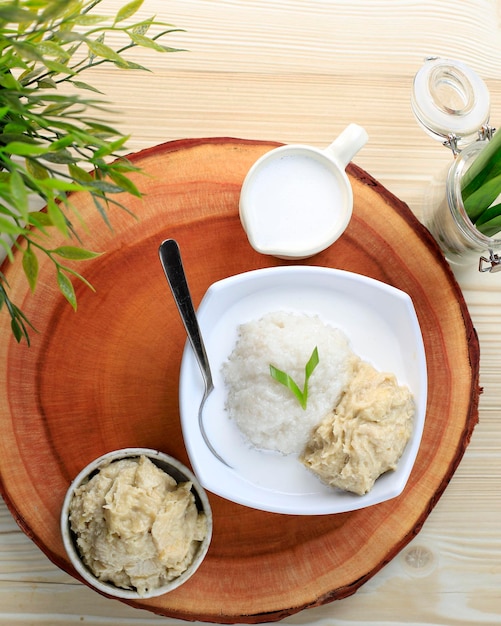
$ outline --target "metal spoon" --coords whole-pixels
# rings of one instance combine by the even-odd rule
[[[202,417],[204,404],[214,388],[210,366],[188,285],[184,270],[179,247],[176,241],[171,238],[162,242],[159,248],[159,254],[161,262],[175,301],[204,380],[204,393],[200,405],[198,415],[199,427],[205,443],[215,457],[224,464],[228,465],[214,449],[206,434]]]

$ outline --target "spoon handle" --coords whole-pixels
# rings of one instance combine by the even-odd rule
[[[159,254],[161,262],[179,312],[206,384],[208,392],[214,387],[209,363],[197,318],[190,293],[182,261],[180,250],[176,241],[171,238],[162,242],[159,248]]]

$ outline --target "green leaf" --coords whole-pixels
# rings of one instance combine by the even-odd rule
[[[25,132],[28,128],[28,124],[25,122],[18,119],[14,119],[14,120],[6,123],[3,130],[4,130],[3,137],[11,135],[16,134],[20,137],[23,142],[25,138],[24,135]]]
[[[0,75],[0,86],[7,90],[17,91],[21,91],[22,88],[20,84],[14,77],[10,72]]]
[[[157,43],[156,41],[141,34],[132,32],[128,32],[129,36],[134,43],[138,45],[143,47],[152,49],[158,52],[166,52],[167,48]]]
[[[497,217],[484,223],[480,226],[478,228],[485,236],[489,237],[493,237],[498,234],[501,230],[501,216]]]
[[[0,152],[20,156],[37,156],[44,155],[48,149],[38,144],[15,141],[14,142],[10,142],[5,146],[0,146]]]
[[[23,178],[17,170],[15,170],[11,173],[10,182],[10,190],[12,197],[13,204],[25,221],[27,219],[29,206],[28,195]]]
[[[135,63],[131,61],[127,61],[123,58],[120,62],[116,61],[114,64],[122,69],[133,70],[137,70],[146,72],[150,72],[151,71],[147,68],[139,64]]]
[[[39,89],[57,89],[57,83],[51,78],[48,76],[36,82]]]
[[[471,221],[475,223],[489,207],[501,191],[501,132],[495,132],[492,137],[478,154],[462,177],[461,184],[461,193],[465,209]]]
[[[501,204],[497,204],[490,207],[485,211],[482,214],[479,218],[475,223],[475,225],[478,229],[480,225],[481,225],[493,219],[499,215],[501,215]]]
[[[142,22],[135,24],[132,29],[132,32],[142,35],[145,35],[148,31],[153,23],[154,23],[154,18],[150,18]]]
[[[101,159],[112,154],[117,150],[121,148],[124,142],[120,141],[117,146],[112,143],[107,143],[102,147],[95,151],[94,155],[94,159]]]
[[[496,132],[485,146],[465,173],[462,179],[462,192],[463,198],[467,198],[472,193],[477,190],[486,179],[490,177],[490,173],[494,168],[498,168],[501,164],[501,133]]]
[[[128,18],[135,14],[141,7],[143,3],[143,0],[133,0],[127,4],[120,9],[117,13],[114,22],[115,24]]]
[[[293,392],[297,398],[301,405],[304,410],[305,408],[303,394],[296,382],[286,373],[276,368],[270,364],[270,374],[275,380],[283,385]]]
[[[78,166],[74,164],[68,164],[68,171],[72,178],[76,181],[84,183],[92,183],[94,179],[90,173]]]
[[[44,65],[52,72],[59,74],[74,75],[78,73],[73,70],[68,66],[61,63],[47,59],[43,59]]]
[[[119,131],[115,128],[109,125],[102,122],[98,122],[94,119],[90,118],[85,118],[84,121],[89,126],[90,130],[95,131],[108,136],[115,136],[120,135]],[[121,143],[119,147],[118,144],[110,144],[112,149],[116,149],[122,146],[129,138],[129,136],[124,136],[116,141]]]
[[[51,196],[47,202],[47,212],[51,222],[63,235],[68,236],[68,227],[66,218],[64,214],[59,206]]]
[[[51,251],[52,253],[57,255],[66,259],[75,260],[86,260],[98,257],[101,253],[91,251],[86,249],[73,246],[61,246]]]
[[[67,272],[78,279],[84,284],[91,290],[94,292],[96,291],[92,284],[82,276],[82,275],[70,268],[66,267],[67,268],[64,268]]]
[[[71,192],[85,190],[90,193],[95,207],[110,228],[106,211],[116,206],[130,214],[130,209],[116,199],[124,191],[140,197],[136,184],[129,179],[128,173],[141,169],[126,162],[110,161],[124,149],[127,138],[100,119],[102,113],[116,114],[94,95],[85,97],[78,90],[101,93],[98,89],[80,79],[81,72],[108,61],[121,68],[148,71],[145,67],[122,56],[126,50],[139,45],[161,52],[172,50],[161,45],[161,39],[174,29],[154,34],[151,30],[171,27],[152,18],[127,25],[126,21],[141,9],[144,0],[122,0],[112,16],[93,14],[103,4],[102,0],[0,0],[0,236],[0,251],[13,259],[19,237],[24,237],[28,243],[27,249],[19,247],[23,268],[32,290],[38,278],[37,250],[48,253],[56,269],[59,288],[75,309],[76,299],[73,284],[76,278],[92,288],[87,281],[71,268],[63,265],[65,258],[75,261],[93,257],[98,254],[78,247],[79,238],[73,220],[85,227],[85,219],[73,205]],[[8,284],[0,271],[0,306],[9,311],[13,335],[19,341],[25,338],[29,342],[28,329],[31,325],[24,315],[9,299],[4,287]],[[53,233],[55,227],[66,237],[74,237],[75,246],[60,246],[53,251],[43,245]],[[31,197],[46,204],[46,210],[29,212]],[[105,41],[109,34],[126,35],[125,42]],[[73,91],[60,89],[64,82]]]
[[[67,164],[74,163],[75,159],[69,150],[58,150],[56,151],[52,151],[44,153],[42,156],[43,159],[52,163],[61,164]]]
[[[104,194],[109,193],[113,194],[116,193],[121,193],[124,191],[122,187],[114,184],[103,181],[94,180],[93,182],[88,184],[89,188],[92,188]]]
[[[48,40],[43,40],[37,44],[37,51],[42,54],[49,56],[53,56],[60,59],[67,60],[72,56],[62,47],[56,43],[52,41]]]
[[[57,270],[57,280],[60,291],[73,308],[75,311],[77,308],[77,303],[75,291],[72,283],[70,279],[64,274],[59,267]]]
[[[309,360],[305,368],[305,386],[307,385],[308,381],[319,362],[319,358],[318,351],[317,347],[315,347]]]
[[[39,163],[37,159],[29,158],[25,160],[26,170],[30,175],[39,180],[42,180],[50,176],[48,170],[43,166]]]
[[[103,43],[99,41],[95,40],[86,39],[86,42],[91,52],[96,56],[104,58],[110,61],[123,63],[124,59],[114,50],[110,47]]]
[[[304,411],[307,407],[308,393],[308,383],[312,374],[319,362],[319,359],[317,347],[315,347],[305,367],[305,378],[303,390],[301,390],[296,382],[286,373],[278,369],[274,366],[270,364],[270,374],[275,380],[289,389],[297,398]]]
[[[110,18],[104,15],[100,15],[82,14],[74,19],[73,23],[76,25],[87,26],[91,26],[108,20]]]
[[[75,138],[72,134],[68,134],[62,137],[55,141],[50,144],[49,147],[50,152],[56,152],[60,150],[69,147],[75,142]]]
[[[8,23],[27,23],[35,21],[37,17],[36,13],[20,8],[12,3],[12,4],[0,7],[0,19]]]
[[[0,310],[4,303],[11,318],[11,328],[14,336],[18,343],[24,338],[26,340],[28,347],[30,344],[30,340],[28,330],[28,326],[34,330],[36,330],[21,310],[10,300],[2,282],[7,285],[4,275],[0,273]]]
[[[111,229],[111,225],[108,218],[106,210],[107,207],[103,206],[97,194],[92,194],[93,201],[95,206],[102,218],[106,225]],[[106,197],[105,196],[104,199],[107,206],[108,201]]]
[[[42,224],[45,226],[49,226],[53,225],[53,224],[47,212],[43,210],[39,211],[33,211],[29,213],[29,219],[30,223],[34,218],[36,220],[36,224]]]
[[[0,237],[0,247],[3,247],[6,255],[8,258],[10,262],[14,262],[14,255],[12,249],[12,244],[9,240],[8,242],[6,237],[2,237],[1,239]],[[1,298],[1,293],[0,296],[0,310],[1,308],[1,303],[2,305]]]
[[[49,189],[60,191],[68,192],[79,191],[83,191],[87,188],[80,184],[73,182],[68,181],[52,177],[54,178],[44,179],[42,187]]]
[[[66,0],[52,0],[49,2],[44,3],[45,8],[39,17],[39,21],[44,22],[48,22],[49,20],[53,20],[60,17],[64,14],[67,9],[68,1]]]
[[[475,224],[476,228],[487,237],[492,237],[501,231],[501,204],[497,204],[484,211]]]
[[[22,339],[23,335],[21,327],[19,322],[16,317],[12,317],[11,320],[11,330],[13,335],[17,342],[18,343],[20,343]]]
[[[46,70],[42,67],[35,68],[29,68],[19,76],[18,81],[23,85],[25,85],[40,75],[40,74]]]
[[[6,125],[4,132],[0,134],[0,143],[4,145],[13,142],[30,143],[34,144],[34,141],[24,135],[23,132],[6,132],[7,126],[14,127],[10,125]]]
[[[113,163],[113,168],[115,171],[131,173],[129,172],[141,172],[141,168],[136,166],[126,159],[122,158],[123,159],[118,160]]]
[[[82,89],[90,91],[101,94],[104,93],[88,83],[73,79],[69,81],[69,82],[79,89]]]
[[[501,175],[500,175],[485,181],[481,186],[466,199],[463,198],[463,203],[468,215],[472,222],[476,222],[483,213],[501,193]]]
[[[26,230],[15,222],[7,218],[0,216],[0,232],[16,237],[20,236],[25,234]]]
[[[36,227],[42,233],[46,234],[46,227],[52,226],[52,222],[50,218],[46,212],[40,211],[36,211],[34,212],[30,212],[29,217],[29,223]]]
[[[32,292],[34,292],[37,283],[39,266],[37,256],[33,251],[31,245],[28,246],[23,253],[22,264],[23,270],[28,280],[29,285]]]
[[[133,182],[126,176],[110,168],[109,173],[110,178],[125,191],[138,198],[142,197],[141,193]]]
[[[21,59],[38,62],[43,62],[44,60],[42,55],[38,51],[36,46],[28,42],[19,40],[11,40],[12,45],[15,51]]]
[[[60,116],[64,117],[64,113],[69,109],[74,106],[74,102],[53,102],[43,109],[42,115],[47,116]]]

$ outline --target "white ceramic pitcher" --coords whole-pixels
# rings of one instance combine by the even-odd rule
[[[272,150],[261,157],[250,169],[243,183],[240,199],[240,218],[244,229],[253,248],[260,253],[288,259],[307,258],[325,249],[340,237],[351,219],[353,207],[353,194],[350,182],[345,171],[347,165],[368,140],[367,131],[355,124],[350,124],[333,143],[323,150],[309,146],[297,144],[286,145]]]

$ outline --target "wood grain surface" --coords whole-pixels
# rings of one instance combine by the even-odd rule
[[[91,460],[109,450],[131,446],[155,447],[188,463],[178,417],[178,372],[185,335],[158,260],[157,247],[166,236],[178,239],[195,302],[199,302],[210,283],[241,271],[285,263],[256,253],[249,245],[238,218],[239,190],[248,167],[275,143],[222,139],[173,141],[132,156],[144,173],[136,179],[144,194],[143,201],[125,195],[124,202],[138,219],[119,211],[113,215],[113,231],[106,227],[85,194],[75,194],[72,201],[87,221],[88,231],[81,234],[84,244],[105,254],[85,264],[85,275],[97,292],[77,283],[78,313],[74,313],[56,288],[49,262],[41,260],[39,291],[33,297],[21,279],[21,261],[4,268],[15,297],[40,330],[29,347],[15,345],[14,339],[0,343],[0,361],[8,363],[0,377],[0,489],[19,525],[57,565],[72,574],[59,534],[59,511],[70,480]],[[210,495],[214,516],[214,537],[205,562],[192,580],[168,595],[134,604],[155,613],[184,619],[228,623],[274,621],[304,609],[349,596],[386,564],[416,535],[448,483],[465,451],[478,418],[479,379],[479,344],[460,288],[432,238],[407,207],[361,168],[352,164],[348,167],[355,198],[353,219],[341,240],[306,263],[351,270],[386,282],[411,294],[423,333],[429,374],[429,396],[426,422],[421,448],[408,485],[400,498],[352,513],[304,518],[259,512]],[[8,331],[5,318],[0,319],[2,336]]]
[[[129,55],[151,69],[150,73],[126,72],[104,64],[84,79],[101,90],[115,111],[102,116],[130,134],[129,149],[132,153],[178,138],[226,136],[315,145],[323,149],[352,121],[367,129],[370,140],[354,161],[410,207],[413,214],[422,222],[428,210],[430,185],[443,178],[452,156],[418,127],[409,104],[413,77],[428,54],[464,60],[483,77],[491,93],[491,123],[499,128],[501,117],[501,3],[497,0],[245,0],[145,0],[138,17],[146,19],[153,15],[182,29],[165,41],[185,52],[163,55],[147,49]],[[291,626],[498,626],[501,622],[501,500],[498,496],[501,483],[501,275],[481,274],[473,267],[453,267],[481,346],[479,421],[459,467],[419,533],[400,552],[351,596],[285,617],[282,623]],[[42,626],[91,624],[95,626],[182,626],[183,621],[163,617],[99,596],[51,562],[19,527],[4,502],[0,503],[0,625]],[[103,0],[98,12],[114,15],[125,0]],[[86,346],[86,327],[80,324],[81,343]],[[29,381],[23,387],[27,395],[32,393]],[[0,344],[11,337],[3,332]]]

